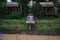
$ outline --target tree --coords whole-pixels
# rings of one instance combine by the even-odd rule
[[[0,3],[0,16],[1,18],[4,14],[5,16],[5,7],[3,3]]]
[[[0,2],[6,2],[6,0],[0,0]]]
[[[21,8],[22,10],[22,15],[26,15],[27,12],[28,14],[28,8],[29,10],[28,5],[28,4],[30,0],[17,0],[17,2],[21,5],[19,6],[23,8]]]
[[[32,13],[35,14],[33,15],[38,17],[42,16],[42,6],[39,4],[37,3],[33,5],[31,11],[32,9]]]

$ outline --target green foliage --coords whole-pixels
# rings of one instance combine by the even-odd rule
[[[53,19],[48,18],[50,19],[46,19],[42,18],[44,19],[36,19],[36,23],[35,26],[36,26],[35,30],[58,30],[56,29],[60,30],[60,26],[59,28],[60,23],[60,19],[56,18],[51,18]]]
[[[53,30],[60,31],[60,19],[56,18],[51,18],[53,19],[36,19],[35,22],[36,20],[35,26],[31,26],[33,27],[32,30],[34,29],[35,30],[39,30],[37,31],[44,30]],[[2,30],[12,29],[16,29],[16,26],[18,26],[18,30],[28,30],[28,24],[26,24],[26,19],[24,18],[22,19],[3,19],[5,20],[1,23],[0,28]]]
[[[7,29],[13,29],[13,30],[16,29],[16,26],[18,27],[18,30],[28,30],[28,27],[27,24],[25,23],[25,19],[23,18],[23,19],[19,19],[19,20],[18,19],[5,19],[4,22],[2,22],[1,26],[0,26],[2,30],[4,29],[4,30],[7,30]],[[5,28],[5,29],[4,28]]]
[[[0,0],[0,2],[6,2],[6,0]]]
[[[7,18],[14,19],[18,19],[22,16],[21,15],[20,13],[13,12],[7,16],[9,17]]]
[[[4,4],[0,2],[0,18],[5,15],[5,8]]]
[[[30,0],[17,0],[18,4],[19,2],[21,7],[22,6],[21,10],[22,8],[22,15],[25,16],[26,16],[26,15],[28,12],[29,7],[28,9],[28,4]]]
[[[30,1],[28,0],[17,0],[17,2],[19,2],[21,4],[26,4]]]
[[[4,31],[8,29],[9,28],[5,27],[0,26],[0,30],[4,29],[2,30]]]
[[[40,17],[38,16],[42,16],[42,6],[39,4],[37,3],[33,5],[31,11],[32,9],[32,12],[35,16]]]
[[[40,2],[45,2],[47,0],[35,0],[35,2],[39,3]]]
[[[4,7],[3,3],[0,3],[0,12],[1,14],[4,9]]]

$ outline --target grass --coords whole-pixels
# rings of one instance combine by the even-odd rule
[[[40,30],[54,30],[60,28],[60,19],[58,18],[54,18],[52,19],[40,19],[36,20],[36,26],[37,28],[35,29]]]
[[[27,30],[27,24],[26,24],[24,19],[4,19],[2,23],[1,22],[1,27],[3,27],[9,29],[16,29],[17,26],[19,30]]]
[[[60,28],[60,19],[58,18],[55,18],[51,19],[38,19],[34,20],[36,21],[34,29],[37,30],[54,30]],[[18,30],[28,30],[28,26],[25,21],[27,20],[25,19],[4,19],[2,22],[0,27],[2,27],[8,29],[16,29],[17,26],[18,28]]]

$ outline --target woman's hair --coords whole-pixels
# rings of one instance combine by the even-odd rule
[[[32,16],[33,14],[32,13],[28,13],[28,15]]]
[[[31,11],[32,10],[29,10],[28,15],[32,16],[33,15]]]

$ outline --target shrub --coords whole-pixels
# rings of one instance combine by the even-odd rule
[[[18,19],[22,16],[20,15],[22,14],[14,12],[10,14],[9,14],[7,18],[14,19]]]

